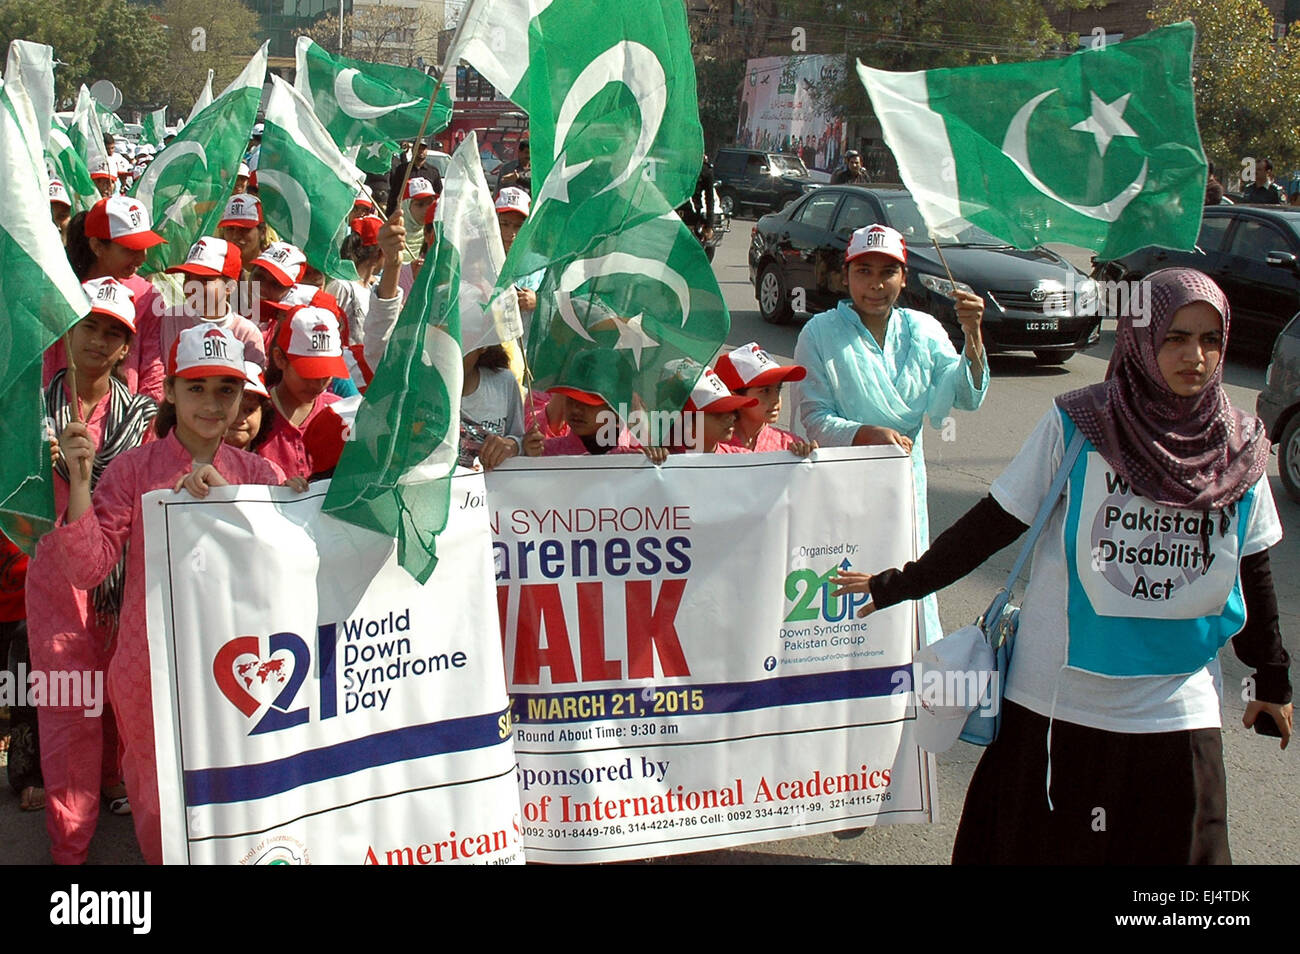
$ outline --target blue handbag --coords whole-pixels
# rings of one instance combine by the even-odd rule
[[[993,651],[996,659],[997,675],[990,681],[983,697],[968,717],[959,736],[962,741],[988,747],[997,737],[1001,725],[1003,696],[1018,624],[1019,608],[1010,602],[1013,589],[1045,525],[1063,492],[1070,472],[1081,450],[1085,437],[1077,430],[1067,449],[1025,541],[1003,587],[999,590],[986,610],[976,621]]]

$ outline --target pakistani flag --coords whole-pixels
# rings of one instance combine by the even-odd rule
[[[168,241],[148,250],[142,273],[156,273],[183,262],[193,242],[201,236],[214,233],[228,200],[259,104],[267,60],[267,45],[263,45],[227,89],[180,132],[167,148],[161,150],[134,186],[132,194],[146,205],[153,219],[153,229]]]
[[[90,308],[63,249],[58,231],[51,222],[46,197],[40,134],[27,105],[13,97],[7,87],[0,84],[0,448],[0,530],[31,555],[38,537],[53,526],[55,514],[48,440],[43,433],[44,409],[41,382],[43,352]]]
[[[100,126],[104,133],[118,137],[124,135],[126,130],[124,122],[113,111],[106,108],[97,101],[93,101],[94,107],[98,115]]]
[[[1135,39],[1051,61],[900,73],[857,67],[901,172],[932,233],[952,235],[971,223],[1022,249],[1050,240],[1096,249],[1100,258],[1111,259],[1153,243],[1181,250],[1194,247],[1199,228],[1207,168],[1196,124],[1191,68],[1195,29],[1189,21],[1150,32]]]
[[[34,110],[40,143],[45,149],[52,124],[55,120],[54,73],[52,46],[22,40],[13,40],[10,45],[4,75],[6,83],[21,85]]]
[[[393,537],[397,542],[399,563],[420,583],[426,582],[437,564],[436,535],[445,527],[450,503],[450,480],[458,459],[460,400],[463,377],[459,313],[460,260],[455,245],[445,239],[442,202],[435,218],[436,251],[428,257],[399,316],[378,369],[369,386],[332,480],[322,509],[338,519]]]
[[[165,137],[166,119],[166,106],[157,110],[147,113],[142,124],[142,140],[156,147],[162,146]]]
[[[464,10],[445,59],[446,69],[453,70],[462,59],[470,63],[498,90],[524,109],[528,109],[528,85],[525,81],[530,61],[519,53],[528,49],[528,31],[530,22],[552,4],[553,0],[471,0]]]
[[[454,248],[459,265],[459,295],[460,339],[464,352],[519,339],[523,333],[517,298],[513,293],[494,297],[494,289],[505,255],[492,197],[487,187],[479,154],[476,134],[472,131],[456,150],[449,164],[435,219],[441,226],[442,241]]]
[[[417,69],[369,62],[331,55],[308,37],[302,35],[297,39],[295,88],[310,105],[335,142],[341,147],[414,138],[420,132],[430,100],[439,85],[434,78]],[[445,128],[450,121],[452,107],[449,89],[443,84],[425,132],[426,136]]]
[[[548,269],[539,291],[529,337],[528,356],[536,387],[568,386],[599,392],[614,408],[643,408],[653,411],[680,411],[695,380],[671,373],[685,359],[703,365],[708,363],[729,332],[729,314],[707,258],[697,239],[673,212],[604,238],[580,256]]]
[[[625,229],[674,209],[692,193],[700,171],[703,145],[687,22],[681,0],[657,0],[641,4],[597,5],[584,0],[554,0],[529,23],[527,76],[534,187],[532,211],[509,253],[500,287]]]
[[[209,69],[205,85],[196,99],[188,116],[185,121],[186,124],[193,121],[202,110],[212,103],[214,99],[212,86],[214,77],[214,71]]]
[[[343,155],[301,95],[291,86],[272,74],[272,90],[266,108],[262,144],[257,169],[259,194],[267,222],[286,240],[302,249],[310,263],[332,278],[357,280],[353,263],[340,257],[340,245],[350,229],[347,220],[363,178],[356,166]]]
[[[68,131],[55,116],[52,122],[45,152],[46,164],[50,177],[60,179],[68,191],[73,213],[89,210],[100,197],[85,161],[70,139]]]
[[[87,87],[81,85],[74,110],[73,121],[68,131],[70,141],[81,157],[88,170],[93,170],[109,160],[104,145],[104,135],[100,122],[97,105],[92,98]]]
[[[386,177],[391,170],[393,158],[400,152],[400,145],[392,142],[378,142],[354,146],[347,150],[345,154],[353,161],[362,172],[368,175],[382,175]]]

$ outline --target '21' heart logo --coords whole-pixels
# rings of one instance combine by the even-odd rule
[[[222,646],[213,660],[213,674],[218,687],[228,700],[246,716],[251,718],[264,709],[264,713],[249,735],[274,731],[306,723],[310,717],[308,707],[291,708],[311,667],[310,650],[296,633],[282,632],[268,636],[264,645],[257,636],[247,635],[236,637]]]

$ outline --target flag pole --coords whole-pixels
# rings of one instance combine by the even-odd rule
[[[932,235],[932,241],[939,259],[951,284],[954,291],[955,291],[957,283],[952,274],[936,238]]]
[[[70,397],[69,408],[72,421],[78,423],[83,423],[80,407],[80,400],[78,392],[77,377],[71,342],[71,327],[65,333],[62,339],[67,360],[67,364],[65,372],[65,381],[70,391]],[[83,479],[90,477],[89,462],[82,460],[79,468]]]
[[[399,187],[397,200],[399,208],[409,179],[413,170],[418,145],[423,139],[439,93],[444,85],[449,68],[454,68],[454,64],[444,64],[432,94],[417,136],[413,143],[408,163]],[[476,0],[471,0],[465,7],[447,48],[449,52],[457,50],[460,35],[476,4]]]

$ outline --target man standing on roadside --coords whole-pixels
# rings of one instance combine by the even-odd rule
[[[845,155],[845,167],[837,171],[832,177],[832,184],[864,185],[869,183],[870,179],[864,168],[860,152],[856,150],[849,150]]]

